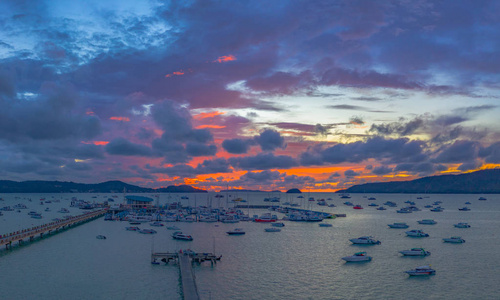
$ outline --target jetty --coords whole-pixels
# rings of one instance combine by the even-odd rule
[[[104,215],[108,211],[105,209],[100,209],[102,210],[90,211],[85,213],[77,216],[69,216],[64,219],[55,221],[45,224],[21,230],[5,234],[0,234],[0,247],[5,245],[6,249],[11,248],[13,243],[17,242],[21,245],[25,239],[26,240],[32,241],[38,236],[42,238],[47,235],[75,226],[82,224],[100,217]]]
[[[201,263],[209,260],[213,266],[217,261],[221,259],[221,256],[218,257],[211,253],[198,253],[189,250],[185,251],[180,250],[179,252],[169,253],[151,253],[151,264],[159,264],[158,259],[167,264],[171,261],[176,261],[179,267],[180,271],[183,300],[198,300],[200,299],[196,283],[196,278],[192,266],[193,263]]]

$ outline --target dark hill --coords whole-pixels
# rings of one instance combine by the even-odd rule
[[[360,185],[356,185],[344,190],[338,191],[336,193],[437,193],[460,194],[469,194],[474,193],[487,194],[500,193],[500,169],[488,169],[465,174],[455,175],[446,175],[425,177],[410,181],[397,181],[374,183],[369,183]]]

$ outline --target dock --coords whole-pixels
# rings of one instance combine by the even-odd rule
[[[176,261],[179,267],[180,271],[183,300],[198,300],[200,299],[196,283],[196,278],[192,266],[193,263],[201,263],[209,260],[213,266],[222,257],[218,257],[211,253],[196,253],[192,251],[182,251],[172,253],[152,253],[151,258],[151,264],[159,264],[158,259],[167,264],[171,261]]]
[[[32,241],[38,236],[41,238],[47,235],[90,221],[100,217],[104,215],[107,211],[105,208],[100,210],[87,212],[81,215],[68,217],[68,218],[29,228],[5,234],[0,235],[0,247],[5,245],[6,249],[11,248],[13,243],[17,242],[21,245],[25,239],[26,240]]]

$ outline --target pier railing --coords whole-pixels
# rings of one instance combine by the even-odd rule
[[[64,219],[51,222],[46,224],[35,226],[30,228],[24,229],[6,234],[0,234],[0,246],[6,245],[7,250],[11,246],[13,242],[17,242],[22,243],[23,240],[27,239],[32,240],[39,234],[42,238],[45,233],[50,233],[68,227],[78,224],[83,223],[102,216],[106,213],[107,209],[101,209],[103,210],[92,211],[76,216],[71,216]]]

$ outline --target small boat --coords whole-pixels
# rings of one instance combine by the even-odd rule
[[[443,238],[443,241],[449,243],[465,243],[465,240],[460,237],[456,236],[452,236],[454,237],[447,238]]]
[[[429,225],[433,225],[438,223],[435,220],[431,219],[425,219],[417,221],[419,224]]]
[[[379,205],[375,203],[371,203],[367,205],[371,207],[375,207],[379,206]]]
[[[166,230],[176,230],[177,231],[181,229],[176,226],[170,226],[166,228],[168,229]]]
[[[265,228],[265,232],[280,232],[281,230],[281,229],[273,227],[269,227],[271,228]]]
[[[351,202],[347,201],[342,204],[349,206],[353,206],[355,205]]]
[[[436,207],[431,209],[430,210],[430,211],[435,212],[441,212],[445,209],[441,207]]]
[[[343,257],[341,258],[347,262],[354,262],[371,261],[372,259],[373,258],[369,256],[368,257],[366,252],[358,252],[351,256]]]
[[[412,213],[413,211],[405,207],[403,208],[402,208],[396,211],[398,213]]]
[[[462,208],[458,208],[459,211],[470,211],[471,209],[466,206]]]
[[[245,233],[245,231],[241,228],[236,228],[232,230],[225,232],[229,235],[244,235]]]
[[[277,223],[272,223],[271,226],[276,227],[284,227],[285,225],[284,223],[280,222],[275,222]]]
[[[357,238],[353,239],[350,239],[350,241],[354,244],[381,244],[381,242],[372,238],[371,236],[365,236]]]
[[[332,227],[332,224],[326,223],[321,223],[320,222],[319,227]]]
[[[459,228],[469,228],[471,227],[468,223],[464,222],[460,222],[456,224],[454,224],[454,227]]]
[[[411,231],[406,231],[407,236],[412,237],[427,237],[430,235],[420,230],[409,230]]]
[[[386,208],[382,206],[380,206],[375,209],[379,210],[386,210]]]
[[[468,201],[464,203],[467,205],[470,205],[472,203]]]
[[[156,227],[160,227],[164,226],[164,224],[160,222],[156,221],[155,222],[149,223],[151,227],[152,226]]]
[[[483,201],[487,200],[485,197],[480,197],[477,199]]]
[[[129,231],[139,231],[140,229],[139,227],[131,226],[130,227],[126,227],[126,230]]]
[[[374,197],[369,197],[368,200],[376,200],[376,198]]]
[[[173,233],[172,236],[174,239],[182,240],[191,241],[193,240],[192,236],[183,233],[179,231],[177,231]]]
[[[363,209],[363,207],[362,206],[358,204],[358,205],[353,206],[353,209]]]
[[[152,229],[143,229],[139,231],[139,233],[146,234],[154,234],[158,232]]]
[[[96,238],[99,239],[106,239],[106,236],[102,235],[97,235]]]
[[[389,227],[392,228],[407,228],[410,226],[403,222],[396,222],[392,224],[388,224]]]
[[[435,270],[430,268],[430,266],[421,266],[419,267],[414,268],[416,269],[406,271],[404,272],[412,276],[422,276],[429,275],[433,275],[437,272]]]
[[[427,256],[431,254],[428,250],[427,252],[424,248],[412,248],[409,250],[398,251],[405,256]]]

